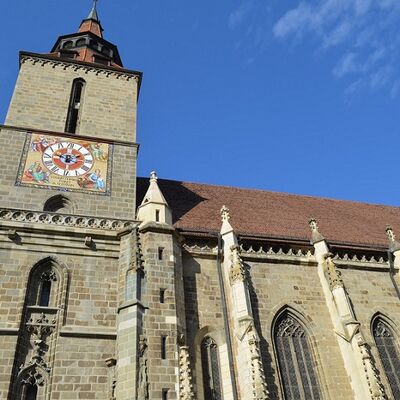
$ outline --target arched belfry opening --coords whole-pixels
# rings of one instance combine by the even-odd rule
[[[61,212],[72,213],[74,210],[73,204],[71,200],[66,196],[61,194],[58,194],[47,199],[45,203],[44,204],[43,211],[54,212]]]

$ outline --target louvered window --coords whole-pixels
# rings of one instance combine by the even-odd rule
[[[218,350],[217,344],[215,342],[211,337],[206,337],[201,344],[201,351],[202,367],[203,377],[204,395],[204,399],[209,400],[222,400],[220,373]]]
[[[79,78],[74,80],[73,82],[68,111],[66,123],[65,131],[69,133],[75,133],[78,131],[80,120],[80,115],[82,107],[82,99],[84,90],[86,83],[84,80]]]
[[[400,399],[400,356],[399,349],[392,331],[387,324],[384,323],[381,319],[377,319],[374,324],[373,329],[373,333],[380,357],[387,377],[392,390],[394,400],[395,399]]]
[[[320,395],[314,365],[310,351],[310,347],[306,333],[301,324],[293,317],[286,312],[277,322],[275,329],[276,354],[277,354],[285,400],[320,400]]]

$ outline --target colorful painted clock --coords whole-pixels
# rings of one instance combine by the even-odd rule
[[[59,137],[36,133],[29,134],[25,145],[16,184],[20,186],[28,186],[69,191],[77,191],[101,194],[110,194],[111,168],[112,145],[91,141],[72,138]]]

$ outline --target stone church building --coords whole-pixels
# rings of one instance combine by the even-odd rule
[[[105,40],[95,5],[76,33],[60,36],[49,53],[20,52],[19,75],[4,124],[0,126],[0,400],[65,400],[69,399],[130,400],[400,400],[400,245],[394,234],[400,234],[400,208],[160,179],[152,172],[150,178],[136,178],[138,147],[136,139],[137,102],[143,73],[124,68],[117,46]]]

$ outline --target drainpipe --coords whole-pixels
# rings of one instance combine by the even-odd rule
[[[229,316],[228,318],[227,306],[223,276],[221,265],[222,243],[222,239],[221,234],[218,234],[218,241],[217,262],[217,266],[218,276],[220,288],[221,300],[223,312],[225,333],[226,339],[229,364],[233,396],[233,400],[238,400],[238,394],[236,382],[236,377],[233,360],[234,359],[233,355],[231,338],[230,331]]]

